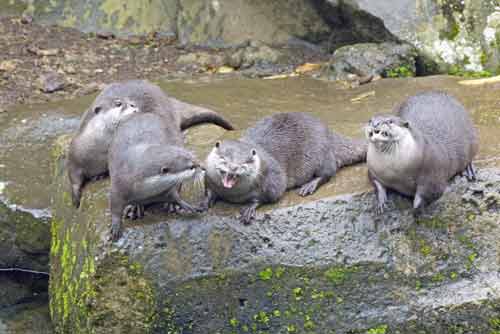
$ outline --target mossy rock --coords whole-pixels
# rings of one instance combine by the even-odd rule
[[[388,212],[380,217],[373,213],[375,197],[371,192],[323,199],[283,208],[269,206],[259,210],[256,221],[248,226],[241,226],[236,217],[237,207],[216,208],[203,215],[169,215],[148,212],[144,221],[126,222],[124,235],[116,244],[109,241],[109,214],[107,208],[108,180],[93,183],[85,189],[81,209],[71,207],[68,191],[69,187],[63,164],[65,147],[54,150],[63,154],[54,177],[56,188],[52,226],[51,273],[51,315],[58,333],[242,333],[249,332],[282,333],[327,333],[332,330],[338,333],[377,333],[387,326],[386,331],[410,328],[429,328],[429,322],[440,323],[435,311],[447,310],[447,319],[456,321],[454,325],[480,326],[478,314],[490,309],[489,304],[478,306],[480,302],[495,302],[490,287],[497,280],[499,261],[496,246],[499,234],[500,203],[486,199],[500,190],[500,170],[481,170],[473,191],[465,178],[457,178],[439,201],[428,207],[416,222],[409,201],[396,195],[390,197]],[[464,316],[463,309],[473,309],[468,316]]]

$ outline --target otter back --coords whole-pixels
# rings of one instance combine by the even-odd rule
[[[478,138],[476,130],[465,108],[454,98],[446,93],[434,91],[418,94],[409,98],[398,108],[397,113],[401,118],[406,120],[420,131],[428,146],[432,148],[436,155],[433,159],[445,158],[447,166],[447,177],[448,179],[463,171],[472,161],[478,150]]]

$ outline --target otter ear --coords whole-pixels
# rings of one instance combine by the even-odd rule
[[[170,170],[166,167],[161,167],[160,172],[162,174],[167,174],[169,171]]]
[[[215,149],[216,147],[218,149],[219,148],[221,143],[219,142],[221,141],[216,141],[215,145]]]
[[[252,149],[251,152],[252,157],[256,156],[257,154],[257,153],[256,149]]]
[[[102,107],[100,106],[96,106],[93,111],[94,111],[94,114],[98,114],[102,111]]]

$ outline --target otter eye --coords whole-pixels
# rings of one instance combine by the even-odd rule
[[[94,113],[97,114],[101,112],[102,108],[99,106],[98,106],[94,108]]]
[[[393,124],[393,120],[392,119],[388,121],[389,124]]]
[[[136,105],[134,103],[130,103],[129,106],[132,108],[136,108]]]
[[[215,148],[219,148],[220,146],[220,141],[217,141],[215,144]]]
[[[257,151],[254,149],[251,150],[251,155],[254,156],[257,154]]]
[[[160,170],[161,174],[167,174],[169,171],[170,170],[166,167],[162,167]]]
[[[116,100],[114,103],[116,107],[121,107],[122,106],[122,102],[120,100]]]
[[[382,134],[383,136],[388,137],[389,135],[387,131],[383,131]]]

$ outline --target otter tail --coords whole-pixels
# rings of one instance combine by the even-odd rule
[[[357,163],[366,161],[367,149],[368,145],[366,140],[358,139],[354,139],[347,137],[334,133],[332,133],[331,137],[335,155],[337,166],[339,168]]]
[[[170,98],[174,110],[178,111],[181,119],[180,127],[182,131],[192,126],[205,123],[211,123],[219,126],[227,130],[234,130],[234,128],[229,122],[216,112],[212,110],[202,107],[183,102],[173,98]]]

